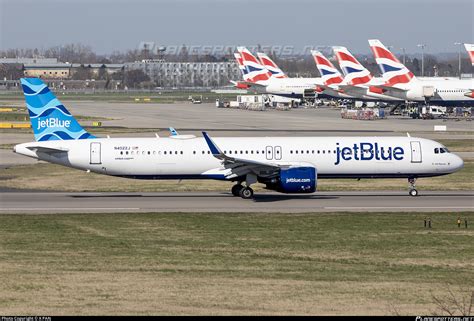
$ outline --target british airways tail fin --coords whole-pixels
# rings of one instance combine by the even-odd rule
[[[465,43],[464,45],[469,55],[472,64],[474,67],[474,44],[469,44]]]
[[[269,56],[264,53],[257,53],[257,55],[261,64],[271,73],[273,78],[287,78],[287,76],[276,64]]]
[[[243,47],[238,47],[237,49],[242,59],[242,61],[245,67],[247,72],[244,76],[244,80],[249,82],[254,83],[261,85],[267,85],[272,75],[257,59],[247,48]]]
[[[319,51],[311,50],[311,52],[317,67],[321,75],[321,77],[325,85],[338,84],[343,83],[343,78],[341,74],[338,69],[336,69],[332,63]]]
[[[82,128],[76,120],[50,90],[46,84],[40,78],[21,78],[21,82],[26,102],[34,135],[36,141],[67,140],[87,139],[95,137]]]
[[[387,86],[392,86],[398,84],[407,83],[415,78],[414,74],[391,53],[379,40],[375,39],[368,40],[368,41],[377,63],[383,75],[383,78]]]
[[[346,47],[333,47],[333,49],[339,64],[345,76],[344,80],[347,84],[352,85],[363,85],[368,83],[372,78],[370,71],[363,66],[349,51]]]

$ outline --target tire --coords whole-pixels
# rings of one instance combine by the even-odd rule
[[[234,196],[240,196],[240,191],[244,188],[241,184],[237,184],[232,187],[231,191]]]
[[[416,189],[412,189],[409,191],[409,195],[414,197],[418,196],[418,191]]]
[[[241,189],[240,193],[240,197],[242,197],[244,199],[249,199],[253,198],[253,190],[249,187],[245,187]]]

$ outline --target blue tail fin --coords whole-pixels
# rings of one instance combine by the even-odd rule
[[[21,78],[21,82],[29,114],[32,127],[36,141],[65,140],[87,139],[95,137],[82,128],[76,120],[49,89],[45,83],[40,78]]]

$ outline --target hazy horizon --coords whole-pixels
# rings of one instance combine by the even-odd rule
[[[71,43],[79,43],[90,46],[99,54],[109,54],[116,50],[121,51],[138,48],[140,41],[151,41],[161,45],[212,45],[233,46],[238,45],[293,46],[297,51],[309,46],[342,45],[357,53],[369,53],[367,39],[378,38],[388,46],[393,46],[393,52],[401,52],[402,46],[409,53],[422,52],[416,44],[426,43],[425,53],[453,53],[459,50],[455,42],[473,42],[473,28],[474,2],[470,0],[440,1],[418,0],[414,1],[404,0],[385,1],[367,0],[361,1],[339,0],[312,1],[308,0],[285,1],[256,0],[205,0],[201,1],[181,0],[163,0],[159,1],[139,0],[132,3],[122,0],[73,0],[65,2],[57,0],[0,0],[0,50],[19,48],[44,48]]]

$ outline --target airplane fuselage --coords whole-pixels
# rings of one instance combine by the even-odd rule
[[[454,154],[446,152],[436,154],[435,150],[444,147],[433,140],[411,137],[239,137],[222,137],[213,139],[227,156],[282,165],[286,164],[316,167],[318,178],[385,178],[424,177],[444,175],[454,172],[463,166],[463,160]],[[14,149],[17,153],[61,165],[108,175],[146,179],[200,179],[240,180],[238,176],[229,176],[230,169],[223,166],[221,162],[212,155],[205,140],[201,137],[180,139],[179,136],[175,138],[98,138],[94,139],[35,142],[16,145]],[[38,146],[62,151],[54,152],[38,149]]]

